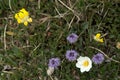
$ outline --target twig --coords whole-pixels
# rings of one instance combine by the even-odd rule
[[[68,0],[68,2],[70,6],[71,7],[72,7],[71,2],[72,1]]]
[[[14,73],[10,71],[2,71],[3,73],[12,74]]]
[[[68,14],[69,11],[67,11],[64,13],[60,13],[58,9],[55,7],[55,9],[58,14],[59,15],[54,16],[54,18],[64,18],[65,15],[69,15]]]
[[[28,48],[33,46],[28,45],[26,46],[20,47],[23,49],[24,48]]]
[[[9,0],[9,7],[12,12],[15,13],[12,8],[11,5],[11,0]]]
[[[109,34],[107,33],[106,33],[102,35],[101,38]]]
[[[50,26],[50,19],[49,22],[48,21],[46,32],[47,32],[49,31],[51,27]],[[46,33],[46,34],[47,34],[47,33]]]
[[[100,49],[90,46],[88,47],[96,50],[102,53],[104,56],[112,61],[117,62],[115,63],[120,63],[120,62],[116,60],[111,58],[102,51]]]
[[[39,47],[41,43],[39,43],[33,50],[31,53],[32,53]]]
[[[38,0],[38,7],[40,10],[40,1],[42,0]]]
[[[73,8],[75,4],[70,8],[71,7],[69,7],[64,3],[60,0],[58,0],[60,3],[73,13],[77,18],[78,19],[77,22],[80,20],[79,13],[78,13],[71,8]]]
[[[6,23],[4,30],[4,49],[6,52],[6,33],[7,25]]]
[[[56,11],[60,17],[65,17],[63,16],[67,13],[61,14],[56,7],[55,8]]]
[[[50,76],[51,80],[55,80],[51,77],[53,76]]]
[[[60,34],[59,38],[57,39],[57,43],[63,35],[64,32],[62,31]]]
[[[71,27],[71,23],[72,25],[74,18],[75,20],[75,16],[74,15],[71,21],[70,21],[68,29],[72,28]]]
[[[74,10],[73,9],[69,7],[60,0],[58,0],[61,4],[74,13]]]
[[[101,21],[98,25],[98,29],[99,29],[103,21],[107,14],[109,10],[108,8],[104,15]]]

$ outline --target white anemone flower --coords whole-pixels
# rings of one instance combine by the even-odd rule
[[[86,72],[84,71],[88,72],[92,67],[92,62],[90,58],[88,57],[84,57],[80,56],[77,60],[76,66],[78,69],[79,67],[81,72]]]

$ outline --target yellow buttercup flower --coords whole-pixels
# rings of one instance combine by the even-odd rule
[[[94,40],[95,40],[102,43],[104,42],[103,39],[102,37],[101,39],[101,35],[102,34],[98,33],[94,36]]]
[[[18,23],[21,24],[19,23],[24,23],[25,26],[29,25],[28,24],[28,22],[32,22],[32,18],[29,17],[29,15],[28,11],[26,11],[23,7],[19,12],[15,14],[15,18],[16,18]]]

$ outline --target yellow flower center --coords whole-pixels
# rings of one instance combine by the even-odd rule
[[[83,62],[83,66],[87,67],[89,64],[89,62],[87,60]]]

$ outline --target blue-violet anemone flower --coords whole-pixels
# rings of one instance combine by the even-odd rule
[[[92,61],[96,64],[101,64],[104,60],[104,55],[101,53],[97,53],[97,54],[93,56]]]
[[[69,59],[67,60],[72,61],[76,60],[76,59],[78,55],[78,53],[74,50],[67,50],[66,53],[66,59]]]
[[[70,34],[67,38],[67,40],[70,42],[68,43],[72,43],[71,44],[76,42],[78,39],[78,35],[77,35],[74,33]]]
[[[57,68],[60,64],[60,59],[58,58],[53,58],[49,59],[48,67],[49,66],[50,67]]]

